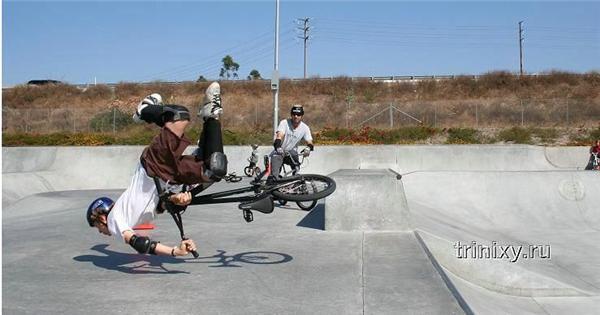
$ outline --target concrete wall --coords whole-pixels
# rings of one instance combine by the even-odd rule
[[[582,147],[550,148],[522,145],[508,145],[504,146],[490,145],[364,145],[360,146],[318,146],[306,163],[303,173],[329,174],[339,169],[358,169],[389,168],[400,173],[407,173],[420,170],[505,170],[516,171],[525,170],[578,169],[587,162],[587,148]],[[124,189],[127,185],[144,146],[105,146],[101,147],[2,147],[3,163],[3,207],[26,196],[42,192],[87,189]],[[229,170],[242,174],[251,152],[250,146],[226,146],[225,151],[229,161]],[[269,146],[263,146],[258,149],[261,156],[267,154],[273,149]],[[262,168],[262,158],[259,163]]]

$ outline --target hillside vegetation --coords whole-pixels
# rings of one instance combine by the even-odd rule
[[[510,130],[529,130],[529,142],[564,144],[586,142],[600,126],[600,72],[581,74],[554,72],[542,75],[521,77],[505,72],[494,72],[476,78],[459,76],[453,79],[387,83],[364,80],[357,81],[344,77],[327,80],[280,81],[280,119],[288,116],[290,106],[296,103],[303,104],[306,112],[305,120],[324,141],[351,142],[366,135],[371,138],[365,142],[392,143],[426,142],[431,143],[486,143],[502,141]],[[38,137],[43,134],[62,134],[66,137],[97,134],[118,140],[98,142],[103,143],[138,141],[122,139],[140,137],[140,142],[153,132],[150,126],[133,125],[130,118],[140,99],[153,92],[162,93],[165,102],[184,105],[196,112],[208,82],[172,84],[154,82],[149,84],[122,83],[115,86],[97,85],[82,89],[69,85],[19,86],[3,91],[3,138],[5,142],[13,138]],[[268,81],[221,81],[222,95],[225,112],[222,118],[224,129],[240,142],[268,141],[273,122],[272,109],[273,98]],[[373,130],[383,133],[424,133],[428,137],[390,136],[375,140]],[[253,135],[250,139],[243,140],[248,134]],[[323,136],[331,132],[337,136]]]

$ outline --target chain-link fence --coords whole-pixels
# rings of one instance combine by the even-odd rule
[[[376,128],[393,128],[422,125],[440,128],[455,127],[468,127],[472,128],[526,126],[547,127],[597,127],[600,122],[600,101],[569,99],[478,99],[472,100],[429,101],[397,101],[380,104],[376,103],[366,104],[348,102],[322,105],[307,103],[304,120],[314,130],[325,128],[359,128],[365,126]],[[125,110],[119,107],[105,108],[15,108],[2,107],[2,132],[46,133],[61,132],[117,132],[133,124],[133,108]],[[241,109],[231,105],[225,108],[225,113],[222,118],[223,128],[234,130],[270,130],[272,126],[272,105],[268,103],[247,104]],[[189,106],[192,113],[192,122],[196,122],[198,106]],[[281,119],[288,117],[287,108],[281,107],[279,115]]]

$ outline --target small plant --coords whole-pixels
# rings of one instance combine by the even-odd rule
[[[116,108],[112,109],[112,110],[99,113],[90,120],[90,129],[96,132],[100,132],[116,130],[121,130],[125,127],[131,125],[133,122],[130,115],[124,113],[120,110]]]
[[[546,128],[532,128],[531,130],[532,136],[540,138],[541,142],[544,143],[550,143],[554,141],[558,136],[558,132],[556,129]]]
[[[478,131],[474,129],[470,128],[450,128],[448,131],[448,138],[446,143],[451,144],[472,144],[481,143]]]
[[[508,129],[502,130],[498,135],[498,139],[502,141],[523,144],[530,144],[531,140],[532,132],[528,129],[517,127],[513,127]]]

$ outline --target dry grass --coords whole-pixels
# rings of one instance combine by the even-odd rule
[[[600,120],[600,73],[595,72],[583,74],[552,72],[542,76],[520,77],[507,72],[491,72],[477,79],[461,76],[448,80],[427,80],[416,82],[383,83],[364,80],[354,81],[344,76],[331,80],[281,81],[279,118],[287,117],[290,106],[296,103],[304,104],[307,113],[305,120],[315,130],[326,128],[359,128],[366,125],[383,129],[390,126],[390,116],[386,109],[391,105],[423,122],[423,125],[441,128],[502,128],[535,126],[556,127],[597,127]],[[20,132],[86,131],[91,119],[100,113],[115,109],[131,115],[140,99],[153,92],[161,93],[165,102],[184,105],[196,112],[209,82],[189,83],[174,85],[155,82],[151,84],[120,83],[114,88],[103,85],[93,86],[83,90],[70,85],[18,86],[3,93],[3,131],[8,132]],[[272,92],[268,81],[222,81],[222,96],[225,109],[223,124],[226,129],[262,131],[269,130],[273,124],[272,111]],[[406,115],[394,110],[392,119],[395,128],[420,125]]]

